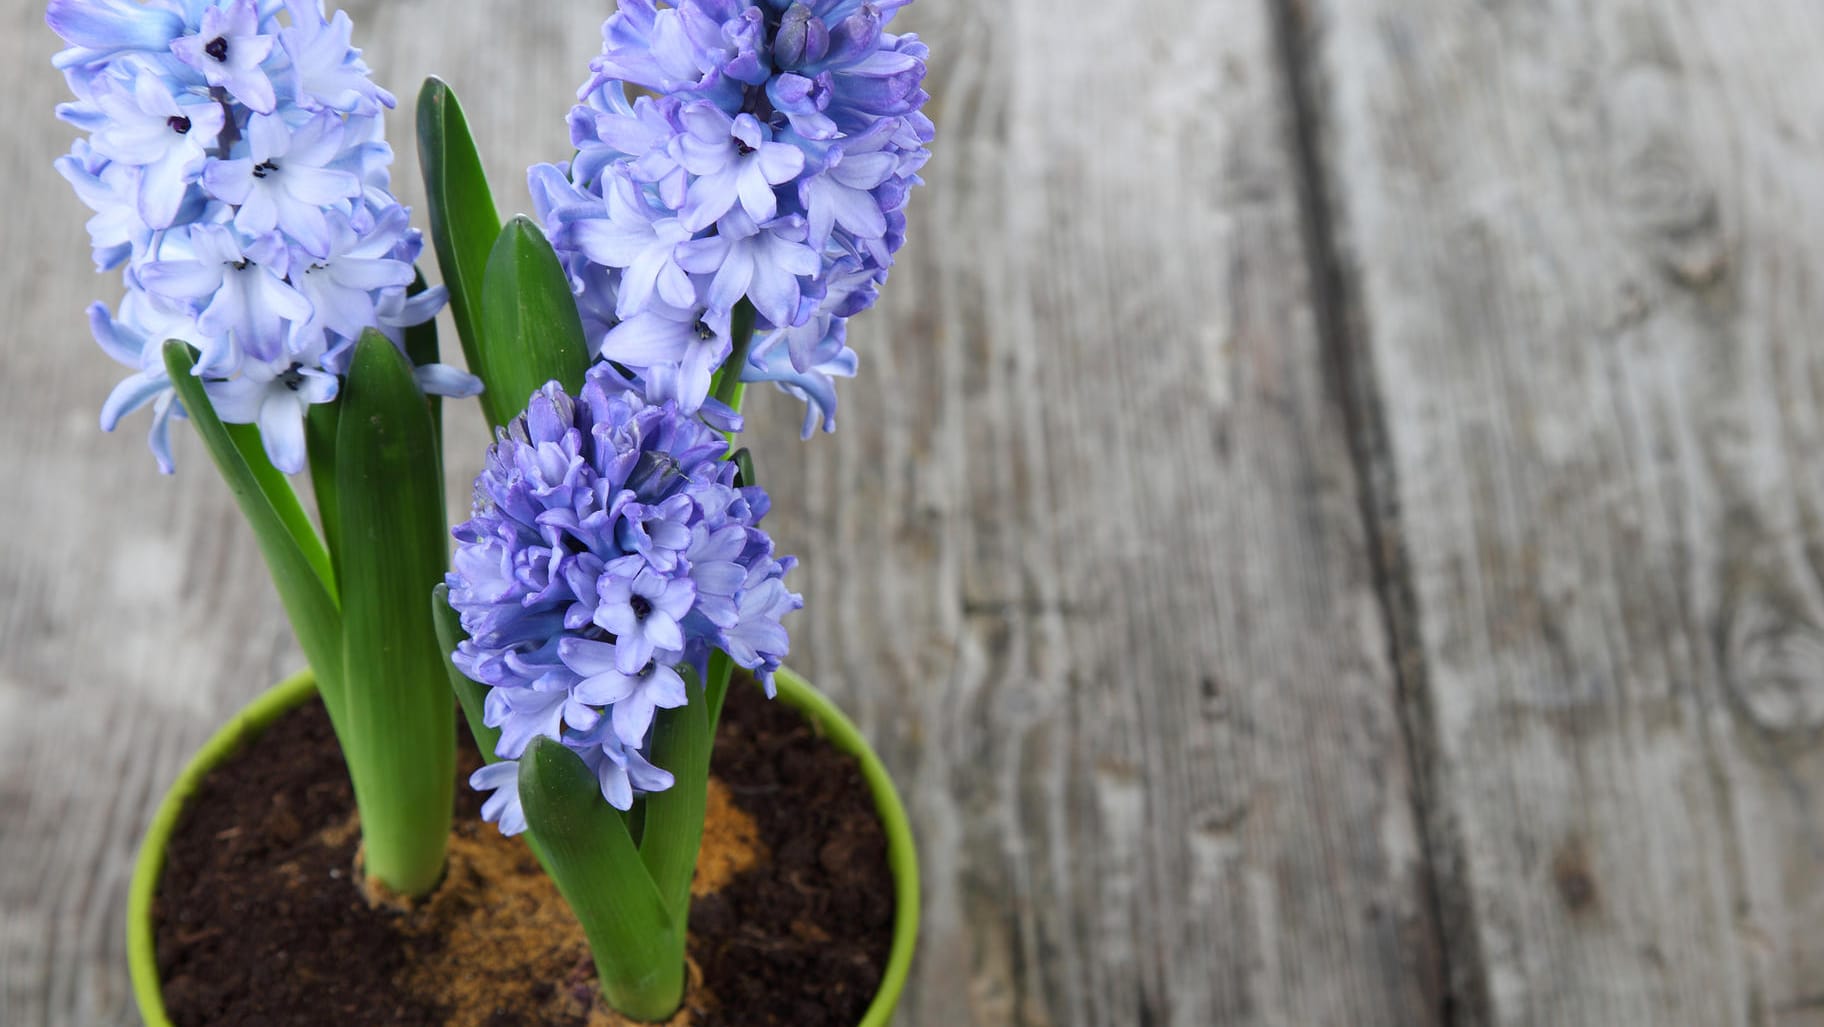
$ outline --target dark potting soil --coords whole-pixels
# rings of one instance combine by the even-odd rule
[[[890,948],[895,906],[884,835],[858,763],[817,738],[797,711],[767,699],[758,686],[731,687],[717,735],[712,770],[725,783],[735,804],[753,817],[771,860],[741,875],[717,893],[694,900],[690,922],[692,953],[719,1005],[714,1023],[854,1027],[876,993]]]
[[[324,709],[314,700],[272,724],[260,742],[235,755],[204,781],[173,833],[153,913],[158,961],[168,1013],[177,1026],[319,1027],[330,1024],[600,1027],[618,1021],[595,1000],[594,972],[579,928],[521,841],[505,839],[479,819],[479,798],[463,782],[480,760],[462,729],[450,874],[436,894],[408,912],[371,906],[353,883],[358,835],[349,783]],[[689,945],[693,984],[678,1022],[696,1025],[854,1025],[876,992],[890,947],[894,906],[885,839],[857,763],[820,740],[794,709],[768,701],[749,681],[731,687],[715,748],[710,818],[696,887],[714,889],[693,900]]]

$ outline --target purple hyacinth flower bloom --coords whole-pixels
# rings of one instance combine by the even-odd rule
[[[572,692],[576,699],[591,706],[612,707],[612,725],[616,736],[624,745],[637,748],[643,743],[656,709],[672,709],[684,706],[689,701],[684,681],[673,667],[657,662],[650,662],[635,672],[624,672],[618,665],[620,642],[611,644],[573,637],[560,641],[559,652],[566,665],[582,679]]]
[[[695,602],[695,584],[687,578],[669,578],[646,566],[642,557],[626,557],[610,565],[600,581],[594,623],[615,635],[615,664],[623,673],[634,674],[653,660],[656,652],[681,653],[685,641],[679,622]]]
[[[239,206],[234,225],[245,234],[257,236],[280,228],[313,256],[326,257],[330,247],[330,231],[325,209],[361,195],[361,181],[355,174],[329,166],[343,156],[343,120],[334,113],[324,110],[294,130],[281,117],[256,115],[250,119],[248,130],[249,157],[212,162],[202,175],[203,187],[215,198]]]
[[[136,204],[140,218],[150,229],[168,228],[175,222],[189,184],[195,180],[224,125],[223,109],[216,101],[194,95],[174,96],[165,82],[153,73],[141,72],[131,84],[104,77],[96,83],[95,103],[105,117],[90,139],[94,152],[108,159],[140,168]]]
[[[605,203],[597,203],[607,216],[574,217],[565,221],[565,214],[558,214],[565,242],[573,245],[592,261],[609,268],[623,269],[617,288],[617,315],[624,318],[644,308],[655,293],[673,307],[688,307],[697,298],[694,286],[675,258],[678,245],[693,235],[676,217],[666,216],[646,203],[633,179],[610,170],[604,181]]]
[[[610,720],[604,717],[593,730],[566,739],[566,744],[579,755],[596,775],[603,799],[616,809],[629,810],[636,795],[667,790],[675,783],[672,774],[651,764],[640,749],[625,745],[613,731]]]
[[[807,405],[800,435],[808,440],[820,425],[825,432],[835,431],[837,400],[834,377],[855,377],[858,365],[858,355],[843,343],[843,321],[835,320],[830,326],[830,333],[821,337],[807,355],[796,359],[784,335],[776,344],[770,339],[757,346],[742,371],[743,380],[751,383],[772,381]]]
[[[739,665],[757,673],[771,698],[774,692],[770,673],[779,666],[775,653],[784,652],[790,641],[779,621],[783,615],[802,607],[802,599],[787,590],[776,573],[751,583],[741,594],[737,602],[739,622],[735,628],[724,632],[727,654]]]
[[[675,395],[682,410],[695,413],[708,396],[714,370],[725,360],[732,349],[729,333],[729,318],[726,312],[718,314],[703,308],[685,309],[654,301],[642,312],[616,325],[606,334],[600,349],[601,357],[638,370],[669,366],[676,368]]]
[[[511,836],[523,833],[528,826],[519,794],[518,783],[519,764],[517,760],[504,760],[481,767],[471,774],[467,782],[474,790],[493,793],[483,802],[480,815],[485,822],[496,823],[502,835]]]
[[[344,15],[328,18],[315,0],[50,0],[46,20],[70,45],[55,58],[77,100],[59,107],[58,116],[86,133],[55,166],[96,214],[89,224],[96,262],[104,270],[122,266],[127,293],[117,317],[96,317],[98,343],[137,370],[103,404],[102,419],[109,428],[132,409],[153,406],[152,447],[162,469],[169,471],[168,424],[183,413],[163,373],[162,342],[177,337],[200,350],[196,373],[228,419],[266,425],[265,444],[278,465],[300,468],[295,416],[277,416],[331,396],[357,336],[377,326],[403,349],[403,329],[432,317],[447,295],[440,289],[406,295],[422,242],[389,190],[390,156],[379,115],[395,101],[369,80]],[[442,394],[467,395],[480,390],[477,378],[435,363],[414,371],[422,387]]]
[[[258,114],[272,114],[277,105],[274,87],[262,64],[274,47],[275,36],[260,33],[260,15],[253,0],[234,0],[225,6],[205,8],[198,33],[170,40],[170,50],[181,61],[201,74],[209,86],[223,88],[235,99]]]
[[[50,0],[47,6],[46,23],[62,38],[74,47],[83,48],[103,56],[129,50],[161,51],[185,28],[181,17],[170,11],[151,8],[135,0]]]
[[[110,161],[93,153],[86,140],[76,140],[71,153],[54,161],[55,168],[70,184],[77,195],[95,214],[86,224],[97,271],[111,270],[148,249],[153,232],[138,212],[140,189],[138,171],[130,166]]]
[[[147,293],[132,291],[121,301],[119,318],[112,317],[102,303],[92,304],[88,311],[91,330],[98,344],[111,358],[137,371],[119,383],[104,402],[100,416],[100,428],[111,433],[123,417],[149,404],[153,413],[147,441],[162,474],[174,473],[169,430],[171,418],[183,415],[162,360],[162,344],[169,338],[194,343],[199,339],[193,315],[156,304]]]
[[[678,8],[658,8],[653,0],[625,0],[603,26],[604,53],[591,64],[599,77],[630,82],[660,92],[705,86],[713,80],[713,64],[691,38]]]
[[[760,314],[775,325],[784,326],[800,322],[799,306],[802,294],[799,278],[815,275],[823,265],[821,256],[804,242],[805,222],[796,215],[788,215],[756,226],[742,211],[734,211],[722,220],[718,234],[683,243],[677,250],[678,263],[689,272],[712,276],[707,296],[710,310],[726,314],[745,296]]]
[[[141,269],[141,280],[149,292],[176,300],[204,302],[197,326],[210,337],[198,361],[198,374],[224,376],[238,368],[244,354],[257,360],[276,361],[285,348],[287,324],[305,321],[312,313],[309,301],[286,281],[290,261],[284,242],[276,233],[263,236],[243,247],[229,227],[201,223],[190,228],[189,239],[196,259],[151,262]]]
[[[886,216],[874,192],[899,172],[899,156],[890,147],[895,126],[888,122],[883,122],[868,133],[833,151],[824,173],[801,182],[799,188],[801,201],[808,212],[808,243],[820,250],[828,245],[833,231],[838,225],[855,238],[873,240],[881,239],[887,232]]]
[[[658,711],[680,708],[696,698],[681,668],[702,674],[710,651],[724,648],[763,678],[779,665],[786,635],[771,628],[801,601],[781,584],[793,561],[774,559],[771,539],[757,526],[770,504],[759,487],[735,488],[724,437],[672,401],[653,403],[609,364],[597,364],[575,398],[552,382],[533,395],[526,410],[501,431],[476,482],[472,517],[453,531],[458,543],[447,580],[450,601],[469,636],[451,657],[458,670],[487,687],[483,719],[503,732],[495,754],[512,759],[535,737],[551,737],[576,753],[595,772],[605,801],[626,810],[641,793],[671,787],[672,775],[651,763],[645,748]]]
[[[290,62],[288,84],[300,107],[310,110],[327,108],[341,112],[374,115],[395,106],[395,97],[372,82],[368,68],[360,59],[360,51],[351,46],[352,23],[346,12],[337,11],[333,18],[325,19],[319,0],[287,0],[286,7],[292,23],[278,33],[279,42]]]
[[[927,156],[934,129],[922,112],[927,49],[915,35],[893,35],[886,26],[910,0],[626,0],[603,27],[604,47],[568,118],[575,152],[563,189],[548,188],[539,212],[571,278],[593,347],[635,377],[648,396],[704,411],[703,390],[731,351],[705,332],[706,348],[690,346],[687,329],[750,304],[758,314],[756,344],[738,373],[744,381],[771,381],[807,403],[806,429],[834,426],[834,379],[854,374],[856,355],[846,347],[843,321],[870,306],[905,235],[904,203]],[[606,200],[626,179],[640,187],[639,232],[619,253],[579,244],[582,218],[616,221],[573,210],[589,193]],[[682,277],[670,277],[671,293],[648,285],[658,260],[686,274],[697,295],[685,303]],[[691,235],[687,240],[654,239],[648,228],[671,215]],[[868,287],[847,289],[840,280],[859,272]],[[634,241],[649,262],[631,274]]]
[[[777,212],[777,199],[773,187],[794,180],[805,168],[804,152],[791,144],[772,141],[771,132],[749,113],[731,116],[712,103],[700,102],[686,105],[678,116],[684,131],[673,139],[671,156],[696,179],[689,185],[680,215],[681,222],[694,233],[712,225],[738,203],[754,222],[763,223],[772,220]]]
[[[326,332],[333,332],[345,339],[356,339],[365,328],[379,323],[375,297],[378,291],[410,285],[415,275],[411,265],[390,256],[409,227],[409,211],[396,205],[382,214],[365,234],[359,233],[348,216],[333,210],[327,216],[328,245],[322,255],[294,263],[292,282],[311,304],[311,319],[299,328],[295,348],[323,342]]]
[[[204,383],[214,409],[225,423],[258,424],[264,449],[273,466],[288,475],[303,471],[307,457],[304,432],[304,418],[309,406],[332,401],[339,391],[338,378],[299,361],[286,360],[282,363],[249,362],[242,367],[239,378]]]

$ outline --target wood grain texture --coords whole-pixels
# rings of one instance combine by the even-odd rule
[[[1824,750],[1824,494],[1820,264],[1824,91],[1808,55],[1824,35],[1824,12],[1813,3],[1461,3],[1320,0],[1309,5],[1316,63],[1309,70],[1349,308],[1344,320],[1386,435],[1375,507],[1404,548],[1394,567],[1410,587],[1401,663],[1419,667],[1428,811],[1452,952],[1460,957],[1458,1021],[1501,1024],[1824,1024]]]
[[[901,16],[930,41],[938,146],[894,282],[852,333],[864,374],[844,387],[841,432],[800,444],[794,403],[756,393],[753,437],[782,549],[802,556],[793,661],[855,714],[897,775],[921,837],[927,929],[901,1021],[910,1024],[1824,1024],[1824,756],[1824,490],[1817,259],[1824,209],[1814,170],[1824,125],[1811,57],[1824,15],[1797,0],[1751,5],[1298,0],[920,2]],[[0,537],[0,1024],[132,1024],[119,925],[131,854],[157,795],[216,722],[299,660],[248,534],[193,438],[180,438],[178,478],[160,479],[134,435],[96,433],[94,413],[117,373],[86,339],[80,308],[118,286],[88,275],[82,208],[48,164],[71,136],[49,113],[63,94],[37,0],[6,0],[0,74],[10,87],[4,241],[16,258],[3,282]],[[439,72],[462,94],[505,213],[526,207],[523,165],[568,153],[563,119],[607,5],[369,0],[349,5],[370,63],[406,103],[391,121],[401,196],[420,198],[408,110],[419,78]],[[451,407],[450,489],[459,510],[485,438],[475,412]]]
[[[806,554],[806,609],[793,656],[859,715],[907,789],[928,875],[926,932],[906,1014],[915,1024],[1429,1023],[1432,949],[1392,684],[1338,411],[1327,395],[1306,292],[1283,82],[1264,6],[1147,3],[931,4],[905,14],[932,41],[937,153],[914,209],[914,235],[877,312],[855,326],[864,374],[845,392],[842,430],[801,448],[771,433],[761,447],[763,475],[782,491],[778,529],[786,547]]]
[[[990,8],[926,4],[905,16],[938,53],[930,83],[943,135],[905,257],[882,307],[855,327],[866,374],[845,391],[843,432],[801,445],[792,404],[763,395],[754,404],[760,465],[779,497],[773,529],[804,560],[794,661],[855,712],[901,779],[920,832],[927,886],[927,931],[903,1023],[1432,1023],[1434,950],[1384,638],[1363,550],[1353,474],[1337,410],[1326,394],[1306,297],[1281,73],[1259,4],[1219,2],[1186,19],[1161,0],[1136,20],[1100,4],[1023,1]],[[0,1022],[81,1025],[132,1022],[119,937],[126,868],[152,802],[186,754],[223,715],[298,661],[245,531],[191,439],[180,441],[181,475],[161,481],[133,438],[95,434],[92,415],[113,374],[82,336],[81,304],[115,286],[86,277],[79,205],[47,165],[69,136],[48,114],[60,93],[37,3],[8,7],[7,68],[20,121],[7,186],[31,199],[11,225],[41,259],[7,280],[6,377],[40,386],[7,394],[8,480],[44,482],[5,506],[1,748]],[[563,117],[606,12],[592,5],[415,2],[352,4],[369,62],[406,102],[422,74],[442,73],[462,94],[505,211],[524,207],[523,164],[567,154]],[[478,418],[451,411],[452,495],[461,498],[484,439]],[[419,197],[408,117],[393,116],[399,192]],[[71,750],[90,754],[77,774],[49,763]],[[1154,90],[1142,72],[1163,60],[1172,85]]]

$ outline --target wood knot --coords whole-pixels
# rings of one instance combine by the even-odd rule
[[[1738,706],[1757,727],[1773,733],[1812,732],[1824,727],[1824,631],[1784,604],[1762,597],[1744,600],[1730,624],[1725,655],[1727,685]]]
[[[1553,880],[1561,900],[1572,913],[1583,913],[1593,909],[1599,904],[1600,894],[1595,877],[1590,868],[1587,847],[1581,839],[1571,839],[1561,847],[1554,858],[1552,866]]]
[[[1722,233],[1716,190],[1704,179],[1686,145],[1669,134],[1651,133],[1623,155],[1619,162],[1619,198],[1635,227],[1644,237],[1652,253],[1670,277],[1686,288],[1699,289],[1719,281],[1727,271],[1727,252]]]

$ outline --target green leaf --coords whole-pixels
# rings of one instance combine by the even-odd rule
[[[709,727],[712,738],[717,727],[735,665],[732,659],[722,650],[718,649],[713,651],[707,668],[708,682],[706,689]]]
[[[405,352],[414,368],[441,362],[440,347],[436,318],[432,317],[418,325],[404,328]],[[443,428],[442,397],[426,394],[425,399],[430,409],[440,466],[443,453],[442,440]],[[408,288],[408,297],[416,296],[429,288],[422,272],[415,268],[415,279]]]
[[[671,788],[647,795],[639,853],[674,917],[687,923],[692,878],[699,853],[705,815],[712,732],[705,702],[695,696],[682,707],[656,712],[651,762],[672,772],[675,780]],[[686,678],[686,692],[697,692],[694,672],[686,666],[678,668]]]
[[[216,415],[201,380],[193,374],[194,357],[188,345],[174,339],[164,344],[163,355],[167,372],[181,402],[252,529],[304,654],[317,676],[320,692],[340,734],[342,723],[342,624],[329,557],[288,479],[273,467],[260,446],[257,430],[251,426],[225,426]]]
[[[427,892],[441,877],[452,812],[455,730],[454,705],[444,673],[433,621],[423,599],[443,576],[448,548],[431,415],[404,356],[384,335],[369,329],[356,344],[344,390],[337,448],[337,489],[343,538],[344,668],[348,725],[344,745],[361,817],[367,872],[395,892],[413,896]]]
[[[461,626],[459,616],[449,603],[447,585],[440,583],[432,589],[432,614],[448,679],[484,762],[492,764],[500,759],[496,754],[500,731],[485,724],[484,712],[487,688],[464,675],[449,658],[468,636]]]
[[[471,359],[471,370],[482,378],[487,388],[482,397],[490,423],[498,428],[525,409],[530,396],[547,382],[556,379],[573,394],[579,390],[590,362],[582,324],[566,275],[553,249],[535,223],[518,215],[502,229],[487,262],[483,288],[481,351]]]
[[[335,472],[335,451],[340,413],[340,399],[332,402],[312,405],[306,413],[305,430],[311,480],[327,550],[333,569],[339,574],[340,519]]]
[[[500,221],[462,107],[448,85],[436,77],[429,77],[420,91],[417,110],[418,141],[433,241],[444,282],[449,291],[451,310],[469,367],[477,373],[482,280],[489,253],[500,230]]]
[[[606,999],[621,1013],[638,1020],[662,1021],[671,1015],[682,1001],[685,969],[683,920],[674,917],[642,862],[622,815],[603,800],[596,777],[577,755],[558,742],[539,736],[528,746],[519,763],[518,789],[530,830],[545,855],[550,874],[586,932]]]

